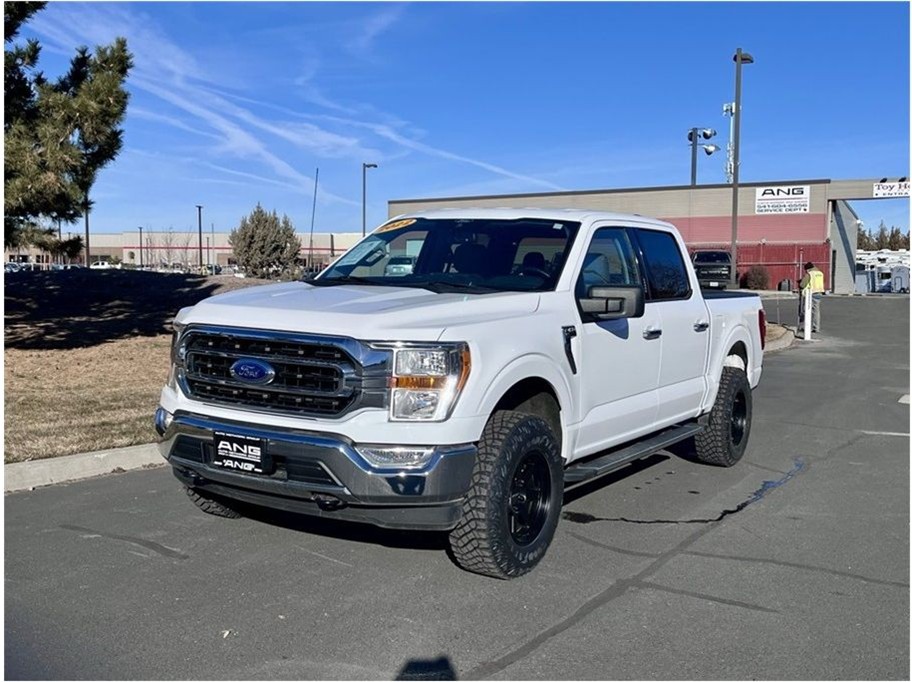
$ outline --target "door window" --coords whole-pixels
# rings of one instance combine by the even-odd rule
[[[649,285],[649,299],[654,301],[687,298],[691,295],[691,288],[685,264],[676,240],[671,233],[655,230],[637,229],[637,237],[645,258],[645,267]]]
[[[622,228],[600,228],[595,232],[583,261],[581,272],[577,281],[576,292],[577,298],[587,298],[589,289],[594,286],[604,287],[619,286],[641,286],[641,279],[633,249],[626,230]]]

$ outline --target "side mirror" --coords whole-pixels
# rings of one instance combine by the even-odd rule
[[[642,287],[606,287],[594,286],[589,288],[588,297],[579,299],[580,306],[584,315],[597,320],[607,320],[642,317],[644,313],[644,293]]]

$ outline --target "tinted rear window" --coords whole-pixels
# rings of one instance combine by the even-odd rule
[[[637,237],[644,253],[651,300],[661,300],[681,298],[687,298],[691,292],[686,267],[674,236],[670,233],[651,230],[637,229]]]
[[[699,263],[730,263],[730,256],[727,252],[717,251],[707,251],[705,252],[696,252],[694,258],[694,262]]]

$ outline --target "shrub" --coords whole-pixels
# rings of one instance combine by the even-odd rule
[[[754,290],[762,290],[769,289],[770,276],[768,271],[763,265],[753,265],[748,269],[743,278],[743,287]]]

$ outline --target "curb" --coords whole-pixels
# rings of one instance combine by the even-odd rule
[[[777,339],[767,343],[763,354],[784,350],[790,347],[795,342],[795,334],[791,329],[785,328],[786,330],[784,334]]]
[[[111,473],[165,464],[157,445],[153,443],[45,459],[14,463],[4,465],[4,492],[12,492],[32,489],[36,487],[80,480]]]

